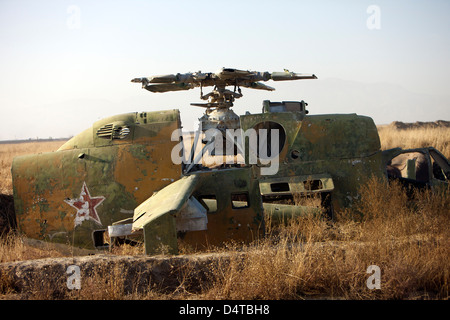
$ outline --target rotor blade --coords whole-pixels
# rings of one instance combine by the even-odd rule
[[[190,105],[195,106],[197,106],[207,108],[215,107],[218,105],[214,103],[190,103]]]
[[[277,81],[292,80],[311,79],[317,79],[317,77],[313,74],[303,74],[291,72],[273,72],[272,75],[272,80]]]
[[[250,71],[245,70],[241,70],[229,68],[222,68],[221,70],[217,71],[214,75],[220,79],[223,80],[234,79],[251,76],[255,73]]]
[[[191,89],[195,87],[193,84],[179,83],[174,83],[176,84],[170,83],[172,84],[149,84],[144,87],[147,90],[153,92],[163,92],[176,91],[187,90]]]
[[[260,82],[252,82],[246,83],[248,82],[242,82],[244,83],[239,83],[240,86],[249,88],[262,90],[273,91],[275,90],[275,88],[268,86]]]
[[[168,74],[166,75],[159,75],[148,77],[148,83],[171,83],[176,82],[177,78],[176,75],[172,74]]]
[[[162,84],[183,83],[187,83],[194,82],[196,79],[192,73],[188,73],[182,74],[179,73],[177,74],[157,75],[148,77],[138,78],[133,79],[130,81],[135,82],[149,83]],[[201,81],[203,74],[199,74],[198,76],[196,75]]]
[[[148,83],[171,83],[175,82],[176,78],[176,76],[172,74],[170,75],[155,76],[147,77],[135,78],[131,80],[131,82],[138,83],[143,83],[144,85]]]

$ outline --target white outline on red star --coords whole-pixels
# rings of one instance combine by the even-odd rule
[[[96,209],[106,198],[103,196],[91,197],[91,196],[85,182],[83,184],[79,198],[75,199],[63,200],[68,204],[77,210],[75,221],[75,226],[80,225],[85,220],[92,220],[98,224],[102,225]]]

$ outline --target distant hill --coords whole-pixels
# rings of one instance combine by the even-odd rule
[[[388,125],[391,127],[393,127],[397,129],[406,129],[427,128],[431,128],[450,127],[450,121],[440,120],[432,122],[422,122],[418,121],[413,123],[406,123],[398,121],[395,121]]]
[[[50,138],[48,139],[31,139],[13,140],[0,140],[0,144],[12,144],[23,143],[42,142],[61,141],[65,141],[71,139],[69,138],[58,138],[52,139],[54,138]]]

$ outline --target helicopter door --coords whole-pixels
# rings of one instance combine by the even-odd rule
[[[402,152],[389,161],[386,167],[389,179],[399,179],[404,184],[411,185],[417,188],[422,188],[430,186],[431,176],[432,172],[431,167],[431,161],[430,156],[426,149],[410,149]]]

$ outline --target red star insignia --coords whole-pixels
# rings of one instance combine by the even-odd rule
[[[73,199],[64,200],[65,202],[76,209],[77,211],[75,219],[75,226],[80,225],[85,220],[92,220],[101,225],[102,225],[100,219],[96,210],[97,206],[101,204],[105,200],[105,196],[91,197],[91,196],[85,182],[84,181],[79,198]]]

